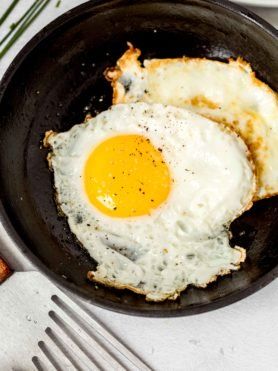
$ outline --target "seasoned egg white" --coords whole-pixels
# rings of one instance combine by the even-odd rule
[[[157,301],[169,298],[174,299],[190,284],[203,287],[218,276],[239,268],[239,263],[245,259],[245,249],[230,247],[228,229],[231,222],[250,206],[255,190],[255,180],[247,148],[239,137],[220,125],[183,109],[157,104],[135,103],[117,105],[82,124],[76,126],[64,133],[46,132],[44,144],[51,147],[48,159],[54,174],[57,202],[59,207],[66,216],[71,230],[98,264],[96,271],[89,272],[88,277],[95,281],[119,288],[127,288],[145,295],[147,299]]]
[[[255,164],[258,183],[258,190],[256,194],[256,199],[260,199],[278,194],[278,101],[277,94],[268,86],[256,78],[251,66],[242,60],[231,60],[227,63],[212,60],[195,58],[153,59],[143,61],[143,67],[138,59],[141,52],[129,45],[129,48],[117,62],[117,67],[106,70],[106,77],[112,82],[113,90],[113,104],[137,102],[160,103],[183,107],[213,120],[224,124],[239,133],[249,148]]]

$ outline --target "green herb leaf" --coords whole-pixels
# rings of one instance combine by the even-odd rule
[[[0,19],[0,26],[1,26],[10,14],[14,8],[18,3],[21,0],[13,0],[12,2],[6,11]]]
[[[20,19],[16,22],[14,27],[8,33],[0,42],[1,46],[8,38],[13,32],[14,34],[5,46],[0,52],[0,60],[14,44],[18,39],[33,22],[42,12],[51,0],[36,0],[32,5]]]

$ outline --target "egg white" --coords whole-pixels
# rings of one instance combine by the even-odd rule
[[[175,297],[190,284],[204,286],[218,275],[237,269],[246,256],[244,250],[238,247],[230,248],[228,227],[234,219],[250,206],[255,190],[255,179],[247,148],[240,138],[220,125],[183,109],[157,104],[135,103],[117,105],[82,124],[75,126],[65,133],[46,132],[45,145],[52,147],[48,159],[53,172],[58,205],[67,218],[71,230],[84,247],[98,263],[97,270],[88,274],[91,279],[116,287],[127,287],[134,291],[145,294],[147,299],[157,301]],[[130,218],[114,218],[103,214],[90,203],[84,190],[83,175],[85,163],[93,148],[106,139],[112,136],[132,133],[148,137],[154,146],[161,149],[173,179],[173,185],[168,199],[149,215]]]

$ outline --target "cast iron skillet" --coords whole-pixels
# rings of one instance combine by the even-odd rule
[[[83,120],[87,109],[94,113],[106,109],[111,103],[111,88],[102,76],[105,68],[113,65],[126,48],[127,40],[143,50],[143,57],[176,57],[185,55],[225,60],[230,57],[240,56],[252,64],[259,77],[278,91],[278,61],[277,32],[269,25],[243,8],[224,1],[211,0],[149,1],[116,0],[112,1],[91,1],[78,7],[59,18],[44,29],[22,50],[10,67],[3,80],[0,90],[0,132],[1,154],[0,158],[1,220],[10,236],[36,266],[59,284],[68,288],[93,303],[106,308],[130,314],[154,316],[173,316],[193,314],[206,311],[229,304],[250,294],[267,284],[277,276],[278,250],[278,197],[259,202],[249,211],[233,223],[234,242],[247,249],[247,259],[240,271],[219,279],[206,289],[189,288],[176,302],[169,301],[157,304],[145,302],[144,298],[130,292],[98,287],[86,281],[86,273],[96,265],[76,242],[68,227],[65,219],[58,216],[53,198],[52,179],[45,160],[47,152],[40,148],[40,142],[46,130],[64,131]]]

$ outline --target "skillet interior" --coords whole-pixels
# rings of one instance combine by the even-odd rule
[[[158,304],[146,303],[143,298],[127,291],[119,291],[101,287],[97,288],[86,280],[86,272],[94,266],[92,260],[79,247],[70,231],[64,218],[59,218],[53,198],[52,179],[45,160],[46,151],[39,146],[45,131],[51,129],[59,131],[67,130],[74,124],[82,122],[87,109],[94,113],[104,110],[111,104],[111,89],[103,77],[103,72],[107,66],[112,66],[126,48],[126,41],[131,41],[143,51],[144,58],[161,57],[195,56],[222,59],[240,56],[252,64],[260,77],[278,91],[278,60],[277,33],[270,27],[266,30],[241,12],[241,8],[219,1],[133,1],[119,0],[115,1],[91,1],[61,17],[36,36],[19,55],[3,80],[0,92],[0,140],[2,152],[0,157],[2,213],[2,219],[11,235],[41,269],[60,283],[72,288],[76,293],[102,306],[124,312],[136,314],[157,316],[193,314],[225,305],[251,293],[269,282],[277,273],[278,251],[278,197],[269,199],[258,203],[233,224],[234,241],[247,249],[248,257],[241,270],[218,280],[206,289],[189,288],[177,301]]]

